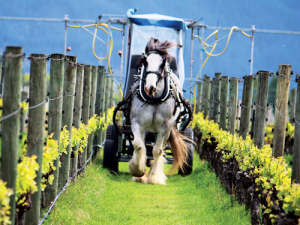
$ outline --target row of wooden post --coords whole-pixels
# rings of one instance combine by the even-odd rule
[[[113,84],[113,80],[105,76],[105,70],[103,66],[94,66],[77,64],[77,57],[73,56],[66,56],[62,54],[52,54],[50,58],[51,60],[50,73],[50,86],[48,96],[49,105],[48,120],[48,135],[54,133],[53,138],[59,142],[62,128],[66,126],[70,133],[69,140],[71,140],[72,126],[79,128],[81,122],[88,124],[89,118],[93,117],[94,114],[101,115],[114,105]],[[37,161],[40,166],[36,179],[38,191],[31,196],[32,208],[25,215],[25,224],[37,224],[40,218],[41,194],[42,162],[44,144],[45,128],[45,124],[46,82],[46,78],[47,56],[43,54],[32,54],[31,56],[28,122],[27,156],[37,155]],[[100,131],[96,136],[90,135],[88,138],[88,144],[85,150],[77,156],[71,152],[71,144],[67,149],[67,155],[63,154],[61,158],[55,161],[54,166],[58,169],[53,172],[54,178],[53,184],[46,187],[44,200],[43,204],[45,207],[49,206],[56,196],[58,191],[62,189],[69,177],[75,173],[78,167],[82,167],[93,150],[93,146],[95,146],[94,151],[98,152],[104,139],[103,132]],[[16,190],[16,184],[20,122],[19,112],[9,118],[2,121],[1,179],[7,182],[7,187]],[[3,117],[17,110],[20,106],[21,100],[22,60],[22,47],[7,47],[5,56],[3,107]],[[12,224],[15,224],[15,194],[10,197],[11,217]],[[78,150],[78,146],[74,146],[74,151]],[[59,160],[61,160],[61,167],[59,168]],[[24,116],[20,119],[24,122]]]
[[[259,71],[257,76],[250,75],[243,77],[243,91],[241,104],[237,105],[238,99],[238,90],[239,78],[229,78],[217,72],[213,81],[209,76],[205,75],[203,81],[197,84],[197,92],[198,96],[196,104],[196,112],[203,112],[205,118],[207,117],[217,123],[219,123],[220,129],[227,130],[232,134],[237,133],[245,139],[248,134],[250,134],[258,148],[264,147],[265,129],[267,118],[267,114],[268,108],[274,107],[275,111],[275,119],[273,139],[273,157],[283,156],[284,152],[287,119],[288,115],[288,105],[291,104],[290,117],[290,121],[295,124],[293,155],[292,181],[300,184],[300,79],[295,79],[299,88],[291,90],[291,99],[289,103],[289,94],[291,78],[291,65],[280,65],[277,74],[278,78],[277,82],[276,101],[274,105],[268,104],[269,79],[271,74],[267,71]],[[254,79],[258,79],[257,94],[254,103],[254,107],[252,107],[253,99],[253,89]],[[239,120],[239,129],[237,126],[236,120]],[[239,114],[237,109],[241,109]]]

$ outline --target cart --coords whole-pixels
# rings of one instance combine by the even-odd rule
[[[103,163],[103,167],[111,170],[115,172],[119,172],[119,162],[129,162],[133,156],[134,148],[132,144],[133,136],[131,129],[130,121],[129,117],[130,113],[130,89],[134,81],[134,75],[138,72],[137,64],[148,41],[153,37],[163,41],[168,40],[182,46],[169,54],[175,59],[171,62],[170,67],[174,73],[178,76],[181,84],[184,82],[184,71],[183,50],[184,52],[183,40],[184,34],[187,29],[185,22],[181,19],[156,14],[138,15],[133,15],[133,11],[127,13],[129,30],[128,35],[128,45],[126,62],[127,66],[124,90],[124,99],[118,103],[114,111],[113,119],[114,123],[108,126],[106,133],[106,139],[104,144]],[[188,102],[184,101],[185,103],[177,122],[177,126],[178,130],[182,131],[186,137],[193,141],[193,133],[192,129],[187,127],[192,119],[192,111]],[[179,174],[183,175],[187,175],[191,173],[193,168],[193,144],[190,142],[186,142],[189,150],[187,163],[184,167],[184,171],[179,170]],[[145,143],[147,151],[147,162],[153,159],[152,150],[156,140],[156,133],[147,133],[145,139]],[[173,164],[172,154],[168,145],[165,150],[166,154],[165,156],[167,164]],[[122,117],[121,123],[116,117],[121,113]]]

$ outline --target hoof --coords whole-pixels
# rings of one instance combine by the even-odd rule
[[[167,176],[166,178],[165,174],[155,175],[157,174],[150,174],[149,178],[148,179],[148,183],[155,184],[166,185],[166,184]]]
[[[148,175],[146,172],[145,175],[141,177],[133,177],[131,180],[134,182],[144,183],[148,183]]]
[[[145,170],[146,172],[145,168],[142,169],[137,166],[139,165],[135,165],[133,162],[129,162],[129,170],[131,174],[135,177],[143,177],[145,174]]]

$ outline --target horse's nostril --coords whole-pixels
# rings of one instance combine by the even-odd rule
[[[153,86],[150,86],[150,94],[154,93],[156,90],[157,89]]]

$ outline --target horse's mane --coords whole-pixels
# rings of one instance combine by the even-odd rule
[[[168,49],[172,47],[176,46],[178,45],[174,43],[169,41],[160,42],[159,40],[152,37],[148,43],[147,44],[146,49],[145,47],[145,52],[146,54],[151,51],[155,51],[159,53],[162,56],[167,56],[168,54]]]
[[[180,46],[172,42],[168,41],[160,42],[159,40],[152,37],[148,43],[147,44],[145,50],[146,55],[148,52],[155,51],[161,55],[163,59],[168,61],[170,64],[173,59],[173,57],[169,55],[168,49],[176,46],[179,48]],[[137,67],[141,66],[143,61],[143,57],[141,57],[141,58],[137,63]]]

